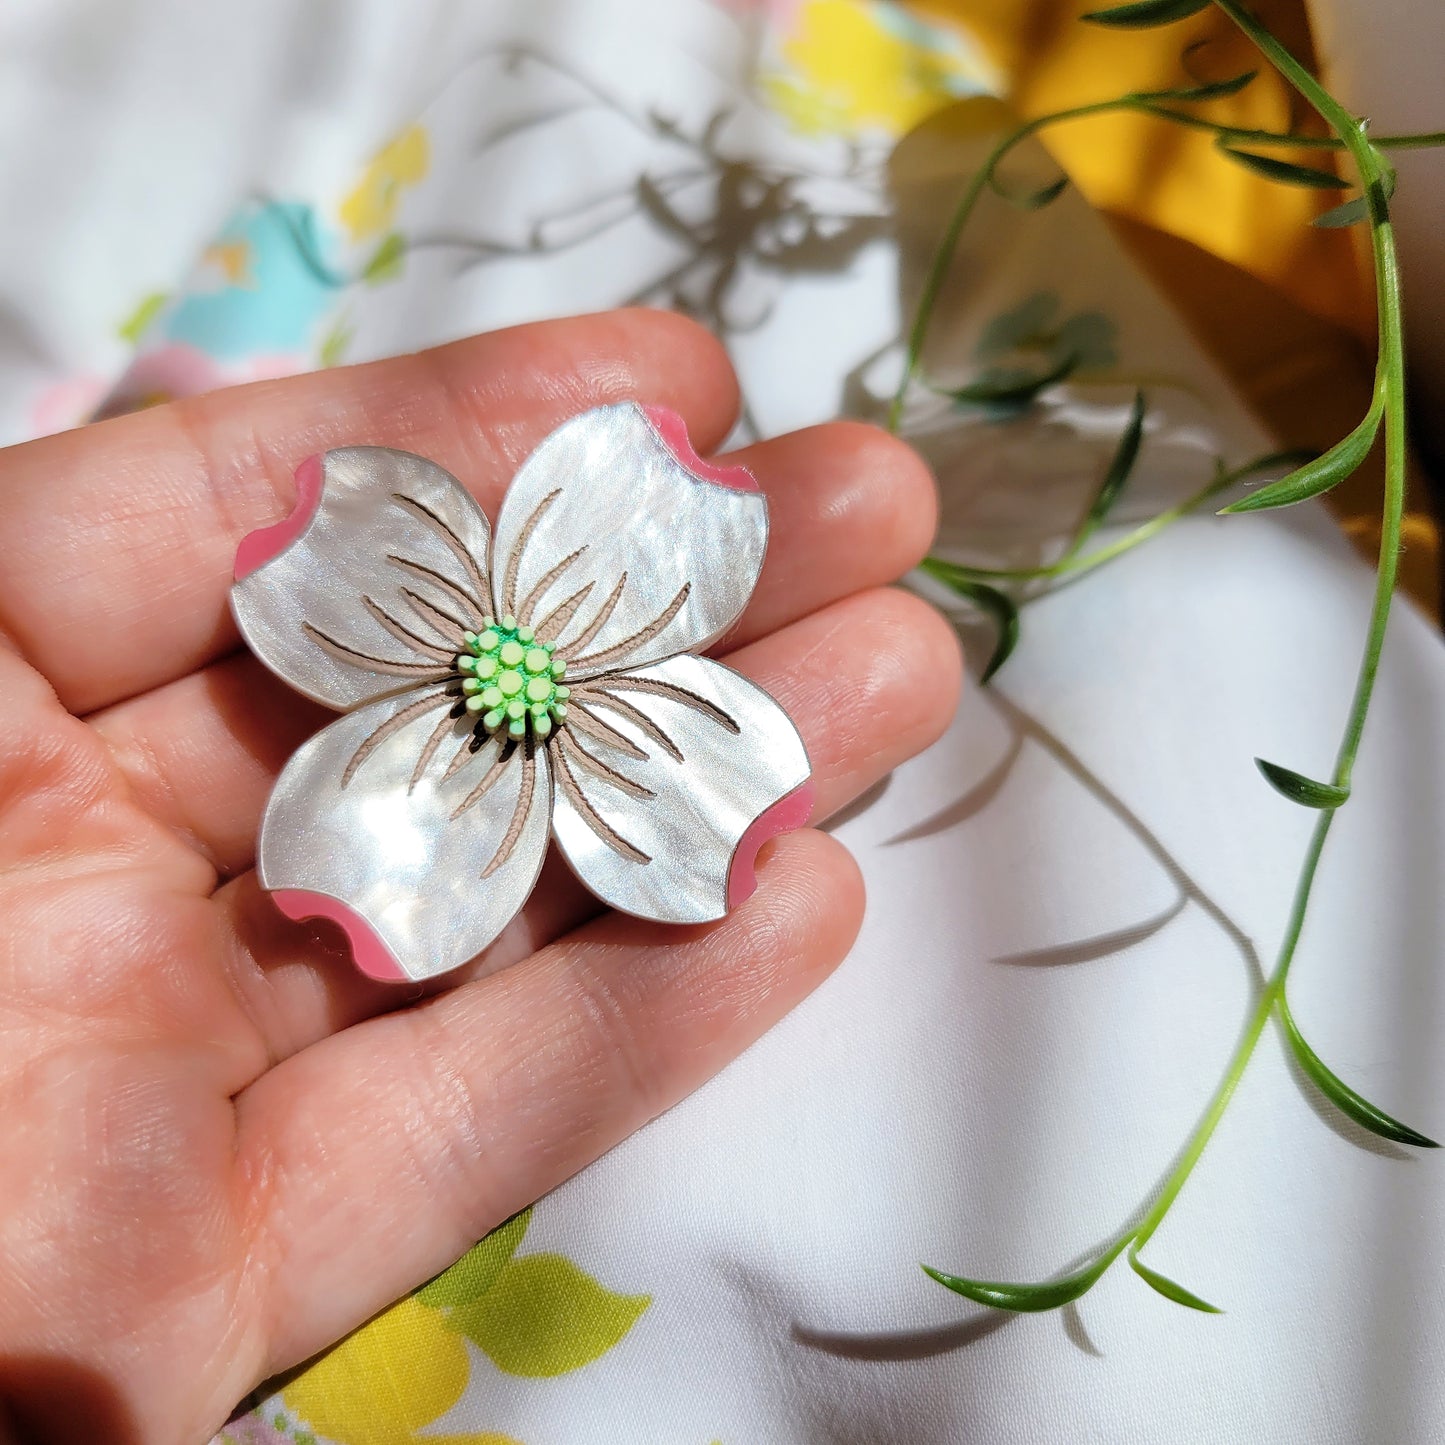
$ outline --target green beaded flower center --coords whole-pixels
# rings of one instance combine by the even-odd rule
[[[454,664],[463,677],[462,687],[469,713],[480,714],[481,725],[490,733],[505,730],[510,737],[520,740],[530,728],[536,738],[545,738],[566,718],[569,688],[559,684],[566,671],[566,662],[554,656],[555,643],[536,641],[533,628],[519,625],[513,616],[503,617],[500,622],[490,617],[483,618],[483,632],[463,634],[468,650],[458,655]]]

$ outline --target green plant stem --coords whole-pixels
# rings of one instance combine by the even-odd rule
[[[1221,473],[1201,490],[1150,518],[1107,545],[1085,554],[1069,554],[1051,563],[1028,568],[996,569],[954,563],[930,557],[929,562],[971,579],[1021,582],[1054,579],[1064,575],[1084,573],[1104,564],[1150,540],[1173,523],[1198,510],[1221,493],[1245,478],[1274,463],[1281,462],[1293,454],[1285,453],[1262,457],[1233,470]]]
[[[1445,131],[1372,137],[1372,144],[1378,149],[1427,149],[1445,146]]]
[[[1374,598],[1360,667],[1333,773],[1334,785],[1348,790],[1377,677],[1397,575],[1405,489],[1405,385],[1400,290],[1393,232],[1382,187],[1381,162],[1366,136],[1364,124],[1348,113],[1276,39],[1235,0],[1215,0],[1215,4],[1242,30],[1338,134],[1351,154],[1369,201],[1378,311],[1380,380],[1385,398],[1386,478],[1381,541]],[[1304,926],[1316,873],[1336,810],[1321,811],[1306,850],[1278,958],[1212,1100],[1135,1236],[1140,1247],[1155,1233],[1195,1167],[1246,1070],[1269,1018],[1283,998],[1288,976]]]
[[[1132,107],[1143,113],[1190,128],[1209,132],[1225,144],[1244,143],[1275,147],[1341,151],[1349,149],[1346,142],[1337,135],[1322,136],[1229,126],[1168,106],[1152,102],[1143,102]],[[1374,136],[1371,143],[1378,149],[1425,149],[1445,146],[1445,131]]]
[[[890,404],[886,425],[891,432],[898,432],[907,390],[917,373],[928,329],[960,238],[985,189],[991,184],[1001,163],[1020,143],[1054,125],[1105,114],[1135,112],[1211,133],[1221,142],[1245,142],[1272,146],[1355,151],[1342,135],[1322,137],[1227,126],[1149,99],[1148,94],[1133,94],[1049,113],[1022,124],[997,142],[961,197],[933,254],[910,328],[903,375]],[[1445,146],[1445,131],[1377,137],[1372,144],[1378,148],[1412,149]],[[1343,115],[1349,115],[1310,77],[1321,96]],[[1310,74],[1289,57],[1301,75]],[[1269,33],[1256,24],[1255,28],[1264,36]]]

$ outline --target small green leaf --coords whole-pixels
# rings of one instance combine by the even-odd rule
[[[517,1214],[486,1236],[455,1264],[417,1291],[415,1296],[419,1302],[433,1308],[454,1308],[468,1304],[484,1295],[492,1286],[520,1243],[528,1227],[531,1211],[530,1207]]]
[[[1145,28],[1163,25],[1187,18],[1205,9],[1212,0],[1136,0],[1136,2],[1085,13],[1081,18],[1087,22],[1119,28]]]
[[[1075,1274],[1039,1284],[984,1282],[953,1275],[926,1265],[921,1266],[928,1276],[946,1288],[971,1300],[995,1308],[1023,1312],[1039,1312],[1058,1308],[1079,1298],[1093,1286],[1123,1249],[1127,1239],[1120,1241],[1097,1259]]]
[[[1227,144],[1220,143],[1217,148],[1224,154],[1246,168],[1268,179],[1281,183],[1311,188],[1342,190],[1349,189],[1349,183],[1333,172],[1283,161],[1271,156],[1238,149]]]
[[[1133,98],[1152,102],[1165,101],[1194,102],[1227,97],[1240,93],[1259,75],[1258,70],[1251,70],[1219,81],[1203,82],[1193,86],[1155,91],[1137,92]]]
[[[1139,390],[1135,396],[1129,419],[1103,480],[1070,549],[1075,552],[1083,541],[1101,524],[1117,501],[1135,466],[1142,440],[1146,410],[1144,394]]]
[[[1293,1053],[1304,1070],[1320,1089],[1343,1113],[1369,1131],[1392,1141],[1423,1148],[1438,1148],[1437,1142],[1395,1119],[1369,1102],[1330,1071],[1302,1036],[1285,999],[1281,998],[1279,1004],[1280,1013]]]
[[[398,232],[393,232],[384,237],[362,271],[362,281],[374,285],[393,279],[401,273],[403,260],[407,249],[405,238]]]
[[[1349,789],[1317,781],[1283,766],[1256,757],[1255,762],[1262,775],[1281,795],[1300,806],[1317,809],[1334,809],[1343,805],[1349,798]]]
[[[1311,224],[1319,228],[1340,228],[1352,225],[1371,216],[1370,195],[1358,196],[1315,217]],[[1393,167],[1387,170],[1379,182],[1372,182],[1371,189],[1377,193],[1382,209],[1394,194],[1397,173]]]
[[[990,188],[998,195],[1021,209],[1032,211],[1045,208],[1060,196],[1069,186],[1068,175],[1061,176],[1054,181],[1033,191],[1015,192],[1003,186],[991,171],[989,179]]]
[[[1377,402],[1356,427],[1336,444],[1318,457],[1279,479],[1221,509],[1221,514],[1236,514],[1290,505],[1318,496],[1328,491],[1355,471],[1369,453],[1380,425],[1381,409]]]
[[[1014,203],[1028,210],[1037,210],[1048,206],[1066,190],[1069,184],[1068,175],[1063,175],[1053,182],[1025,195],[1011,197]]]
[[[980,685],[986,685],[999,670],[1017,645],[1019,634],[1019,618],[1017,606],[1007,595],[992,587],[967,577],[966,570],[936,558],[926,557],[919,567],[994,618],[998,628],[998,638],[994,651],[980,677]]]
[[[538,1253],[508,1260],[485,1295],[453,1311],[450,1322],[482,1349],[499,1369],[516,1376],[549,1377],[576,1370],[618,1344],[652,1300],[649,1295],[623,1295],[610,1291],[559,1253]]]
[[[145,296],[131,313],[117,328],[117,335],[123,340],[133,344],[137,343],[169,299],[169,293],[162,291],[155,291]]]
[[[1023,405],[1033,400],[1040,392],[1065,379],[1077,368],[1078,360],[1077,355],[1069,355],[1046,372],[1030,376],[1011,375],[995,380],[981,380],[959,388],[939,392],[959,404],[984,405]]]
[[[1136,1274],[1158,1293],[1171,1301],[1202,1312],[1220,1314],[1224,1312],[1177,1283],[1145,1265],[1137,1258],[1137,1247],[1130,1250],[1127,1256],[1129,1264]]]

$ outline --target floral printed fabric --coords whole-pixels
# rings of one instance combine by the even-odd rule
[[[956,1445],[957,1440],[1434,1441],[1445,1413],[1430,1343],[1445,1331],[1445,1194],[1431,1169],[1392,1170],[1319,1127],[1282,1067],[1253,1076],[1238,1130],[1217,1140],[1156,1260],[1231,1313],[1203,1321],[1114,1279],[1065,1316],[999,1322],[927,1282],[918,1261],[1002,1277],[1042,1277],[1091,1248],[1146,1195],[1205,1098],[1249,991],[1238,939],[1274,939],[1296,819],[1259,786],[1249,759],[1275,728],[1308,757],[1327,748],[1368,583],[1319,513],[1303,510],[1246,530],[1199,518],[1092,580],[1029,607],[1025,641],[996,693],[969,692],[953,733],[837,824],[863,866],[871,898],[864,936],[840,974],[718,1080],[476,1247],[454,1267],[242,1410],[217,1439],[230,1445],[516,1445]],[[13,156],[0,156],[0,191],[31,224],[9,228],[0,416],[9,438],[233,382],[388,354],[534,316],[637,301],[689,310],[728,342],[743,379],[746,432],[769,434],[847,411],[879,418],[898,372],[898,315],[998,114],[980,97],[1010,82],[1047,6],[835,0],[442,4],[357,0],[316,25],[288,0],[196,10],[155,0],[126,9],[126,65],[59,95],[74,37],[120,25],[108,0],[27,0],[34,14],[16,101],[72,127],[57,140],[92,207],[78,229]],[[909,422],[944,488],[943,552],[1022,561],[1086,501],[1139,384],[1150,391],[1150,433],[1122,515],[1137,518],[1268,444],[1220,375],[1078,195],[1032,217],[995,205],[965,241],[931,363],[950,385],[1075,367],[1032,408],[924,406]],[[1379,919],[1429,953],[1445,933],[1437,890],[1402,887],[1434,849],[1418,781],[1372,756],[1340,832],[1339,872],[1313,924],[1296,1000],[1323,1052],[1359,1061],[1363,1089],[1413,1119],[1445,1115],[1445,1083],[1428,1061],[1445,1005],[1378,950]],[[1395,757],[1433,758],[1445,729],[1445,669],[1429,631],[1407,614],[1392,635],[1381,722]],[[160,147],[178,114],[207,117],[205,145]],[[1038,47],[1028,104],[1047,109],[1040,75],[1060,52]],[[1408,1259],[1378,1221],[1411,1219]]]
[[[620,1342],[649,1305],[649,1296],[613,1293],[561,1253],[518,1252],[532,1215],[529,1209],[499,1228],[448,1271],[356,1333],[260,1405],[231,1423],[217,1438],[216,1445],[313,1445],[321,1439],[347,1445],[398,1445],[415,1440],[446,1441],[456,1445],[508,1445],[512,1438],[493,1431],[437,1432],[427,1428],[462,1401],[471,1375],[470,1343],[497,1369],[517,1377],[543,1379],[579,1370]]]
[[[396,228],[407,191],[425,182],[433,167],[433,142],[425,119],[404,125],[369,158],[354,183],[330,205],[292,194],[249,199],[240,205],[203,250],[196,266],[174,291],[147,292],[118,324],[117,335],[136,349],[122,376],[106,390],[95,377],[71,377],[51,384],[32,402],[30,430],[43,432],[225,385],[290,374],[347,360],[353,337],[349,318],[355,289],[398,281],[412,239]],[[897,0],[799,0],[776,6],[734,5],[742,24],[756,29],[768,57],[752,78],[759,96],[799,134],[843,137],[855,142],[893,138],[955,99],[996,90],[1001,81],[963,28],[918,17]],[[539,84],[562,79],[561,69],[548,78],[549,56],[540,51],[533,57]],[[447,111],[445,93],[434,97],[434,108]]]

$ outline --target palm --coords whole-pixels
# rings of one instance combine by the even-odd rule
[[[223,911],[209,898],[215,875],[202,858],[135,802],[111,752],[93,730],[39,699],[28,754],[8,758],[2,911],[13,939],[5,1008],[17,1037],[6,1057],[31,1061],[27,1074],[7,1069],[3,1099],[8,1128],[1,1249],[12,1262],[36,1255],[40,1240],[52,1241],[32,1316],[6,1325],[87,1329],[98,1347],[92,1359],[32,1370],[23,1354],[0,1366],[0,1378],[31,1427],[103,1439],[126,1414],[122,1392],[161,1386],[157,1368],[198,1380],[221,1365],[241,1367],[215,1385],[240,1396],[257,1359],[253,1310],[241,1309],[247,1255],[255,1246],[254,1198],[238,1168],[235,1091],[256,1073],[265,1044],[227,983]],[[42,680],[5,658],[6,693],[41,692]],[[46,837],[58,843],[40,880],[29,863]],[[187,1428],[195,1436],[202,1421],[188,1412],[220,1402],[185,1401]],[[82,1425],[71,1415],[78,1399],[97,1417]]]
[[[337,940],[281,918],[249,873],[258,813],[279,763],[323,717],[234,649],[223,600],[237,537],[285,510],[285,475],[307,451],[362,440],[432,455],[474,487],[489,511],[521,455],[566,413],[626,394],[675,405],[704,444],[725,432],[733,390],[712,342],[669,318],[625,315],[519,329],[417,358],[226,393],[20,448],[0,458],[0,533],[11,540],[0,576],[0,690],[7,716],[0,777],[0,987],[8,1036],[0,1061],[0,1254],[0,1427],[28,1440],[202,1441],[259,1379],[306,1358],[457,1257],[472,1241],[702,1081],[815,984],[849,947],[861,902],[852,866],[828,838],[806,831],[776,844],[751,903],[716,926],[668,929],[601,914],[554,863],[524,913],[484,956],[430,998],[369,982],[353,971]],[[776,693],[799,721],[813,757],[821,812],[832,811],[937,733],[951,710],[957,658],[939,622],[902,594],[866,592],[916,561],[933,521],[928,477],[901,447],[841,425],[757,446],[746,459],[774,499],[775,541],[732,662]]]

